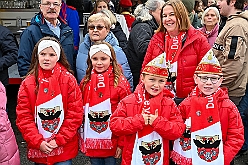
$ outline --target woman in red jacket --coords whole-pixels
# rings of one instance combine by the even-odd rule
[[[27,143],[27,147],[28,151],[27,155],[29,160],[33,161],[37,165],[41,164],[54,165],[58,165],[62,163],[65,165],[71,165],[73,158],[77,156],[78,150],[78,140],[77,131],[82,122],[83,109],[82,108],[82,95],[75,78],[71,73],[72,72],[69,68],[69,64],[62,48],[58,41],[52,37],[44,37],[34,47],[30,69],[27,76],[22,82],[19,90],[16,110],[17,118],[16,123],[24,139]]]
[[[196,67],[202,58],[210,48],[210,46],[205,36],[204,36],[190,25],[190,21],[188,17],[187,10],[181,1],[182,0],[170,0],[165,3],[162,9],[161,14],[161,23],[156,33],[151,40],[148,47],[142,66],[143,69],[146,65],[146,64],[163,52],[165,53],[167,65],[169,72],[167,87],[174,93],[176,98],[183,98],[187,97],[191,90],[195,85],[193,78],[193,75]]]
[[[110,117],[116,109],[119,101],[131,93],[129,83],[125,77],[123,76],[121,68],[117,62],[115,53],[113,47],[109,43],[105,42],[99,42],[94,45],[90,47],[89,55],[87,63],[88,65],[85,78],[81,81],[80,86],[83,95],[84,111],[85,115],[84,120],[85,118],[84,125],[81,126],[80,131],[80,149],[85,155],[90,157],[91,165],[116,165],[116,158],[120,158],[122,150],[123,145],[123,141],[121,137],[119,137],[112,133],[109,127],[109,119]]]

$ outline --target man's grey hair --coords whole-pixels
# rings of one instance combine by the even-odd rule
[[[154,11],[159,7],[165,3],[165,1],[163,0],[149,0],[145,3],[145,7],[146,6],[148,10],[153,11]]]

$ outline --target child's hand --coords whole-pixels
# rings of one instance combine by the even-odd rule
[[[55,140],[51,140],[49,143],[52,147],[53,149],[58,147],[58,145],[57,145]]]
[[[122,153],[122,149],[118,147],[117,147],[115,156],[113,157],[118,158],[120,158]]]
[[[45,141],[43,141],[40,146],[40,150],[45,153],[48,154],[53,150],[53,149],[52,145],[51,145]]]
[[[144,119],[145,123],[145,125],[148,125],[149,123],[149,118],[150,114],[146,114],[142,112],[142,115]]]
[[[151,126],[154,121],[158,116],[158,110],[159,109],[155,110],[155,115],[151,114],[150,115],[149,119],[149,123]]]

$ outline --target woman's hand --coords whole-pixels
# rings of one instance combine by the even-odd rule
[[[118,147],[117,147],[115,156],[113,157],[118,158],[120,158],[122,153],[122,149]]]
[[[40,146],[40,150],[46,154],[48,154],[53,150],[53,146],[45,141],[43,141]]]

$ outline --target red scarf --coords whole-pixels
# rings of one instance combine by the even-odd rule
[[[182,40],[184,36],[187,33],[185,32],[181,32],[176,36],[172,38],[170,36],[167,31],[166,34],[166,39],[165,46],[166,56],[166,60],[168,63],[169,61],[171,65],[172,64],[177,61],[179,55],[181,50],[182,44]]]
[[[39,87],[36,100],[35,107],[35,122],[37,126],[39,133],[43,135],[44,141],[50,142],[49,141],[53,139],[54,139],[62,124],[64,119],[64,110],[61,92],[59,84],[59,80],[61,73],[62,68],[63,66],[58,63],[57,63],[54,68],[54,69],[50,71],[44,70],[40,67],[39,66],[38,73],[38,77]],[[38,158],[57,155],[61,154],[63,151],[63,147],[58,147],[54,149],[48,154],[44,153],[38,149],[29,149],[28,153],[28,157],[31,158]]]
[[[109,149],[113,148],[111,139],[112,135],[109,126],[109,120],[112,113],[111,108],[110,97],[109,78],[113,73],[113,67],[109,66],[108,70],[106,72],[99,74],[93,69],[91,75],[91,79],[86,86],[88,87],[85,92],[84,101],[85,119],[85,123],[79,131],[81,136],[80,141],[80,148],[82,152],[86,152],[86,149]],[[84,131],[83,129],[84,126]]]
[[[146,125],[142,130],[138,132],[135,140],[135,144],[133,150],[131,165],[142,164],[163,164],[164,151],[163,150],[163,143],[162,138],[157,132],[153,130],[152,126],[148,125]],[[137,87],[135,91],[138,95],[139,110],[139,114],[143,112],[147,114],[155,114],[155,111],[158,110],[158,115],[162,114],[161,113],[161,101],[163,97],[163,92],[162,92],[158,95],[154,97],[150,98],[150,94],[147,93],[142,82]],[[159,148],[160,147],[159,151],[155,151],[155,148]],[[144,153],[149,152],[149,155]],[[153,152],[151,151],[154,150]]]

